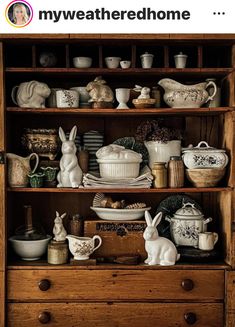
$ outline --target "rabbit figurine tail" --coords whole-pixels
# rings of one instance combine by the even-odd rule
[[[145,211],[145,218],[147,226],[143,234],[145,241],[145,248],[148,256],[144,263],[151,265],[159,265],[166,266],[175,265],[175,262],[180,259],[180,254],[177,253],[177,250],[173,242],[168,239],[163,237],[159,237],[159,235],[156,226],[160,223],[162,216],[161,212],[156,215],[153,220],[148,211]]]

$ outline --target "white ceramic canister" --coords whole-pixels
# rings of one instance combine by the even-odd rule
[[[57,107],[60,108],[78,108],[79,106],[79,94],[77,91],[73,90],[60,90],[56,91],[56,97]]]
[[[209,146],[207,142],[203,141],[201,141],[196,147],[188,148],[183,149],[183,154],[182,156],[185,166],[190,169],[201,168],[217,168],[222,169],[226,167],[228,163],[228,157],[224,150],[222,149],[217,149]]]
[[[168,160],[169,162],[171,156],[180,156],[181,154],[181,141],[179,140],[174,140],[164,143],[157,141],[145,141],[144,144],[146,147],[148,151],[149,155],[149,167],[152,169],[155,162],[164,162],[168,163]]]
[[[143,68],[150,68],[152,67],[154,55],[147,52],[146,52],[140,56],[141,60],[142,69]]]
[[[185,68],[186,66],[187,58],[188,56],[184,54],[181,51],[180,53],[174,56],[175,63],[175,67],[178,68]]]

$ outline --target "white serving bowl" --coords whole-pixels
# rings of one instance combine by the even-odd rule
[[[87,68],[91,67],[92,63],[92,58],[90,57],[74,57],[73,59],[73,63],[74,67],[79,68]]]
[[[8,239],[11,243],[13,249],[17,255],[21,257],[22,260],[32,261],[40,259],[40,258],[47,250],[47,246],[52,236],[48,235],[45,239],[37,240],[22,240],[18,239],[17,240],[18,236],[13,236]]]
[[[100,175],[101,177],[109,179],[114,179],[135,178],[139,176],[140,164],[143,160],[141,159],[135,161],[116,159],[97,159],[98,164],[99,162]]]
[[[105,60],[106,66],[109,68],[113,69],[118,68],[119,64],[121,60],[121,58],[119,57],[106,57]]]
[[[112,220],[123,221],[134,220],[139,219],[143,217],[145,211],[151,209],[151,207],[149,207],[138,209],[115,209],[109,208],[93,207],[89,207],[94,211],[95,211],[98,217],[105,220]]]

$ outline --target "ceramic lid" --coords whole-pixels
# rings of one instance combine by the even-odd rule
[[[201,153],[201,151],[210,152],[208,151],[215,153],[215,152],[219,153],[224,152],[226,151],[222,149],[217,149],[208,145],[208,143],[204,141],[200,141],[202,142],[198,142],[200,143],[195,147],[184,148],[182,151],[183,153],[190,152],[196,152],[200,151]],[[206,145],[204,146],[202,148],[202,145]]]
[[[180,53],[173,56],[177,58],[178,57],[183,57],[181,58],[188,57],[187,55],[182,53],[183,52],[178,52]]]
[[[188,202],[183,205],[183,207],[177,210],[174,215],[174,218],[181,219],[191,219],[195,220],[195,219],[199,220],[203,219],[204,215],[202,213],[199,209],[195,208],[195,205],[192,203]]]
[[[140,58],[147,57],[154,57],[154,55],[147,52],[146,52],[140,56]]]

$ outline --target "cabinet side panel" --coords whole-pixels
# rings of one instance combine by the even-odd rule
[[[0,272],[0,327],[5,327],[5,274],[4,272]]]
[[[226,327],[234,327],[235,325],[235,286],[234,288],[235,282],[235,272],[233,271],[229,271],[227,272],[226,273],[226,317]]]
[[[0,163],[0,327],[4,327],[5,315],[5,165]],[[4,44],[0,43],[0,151],[5,153],[5,103],[4,80],[4,71],[3,66],[4,68],[3,55],[3,45]]]
[[[234,265],[233,251],[233,242],[231,230],[232,221],[231,217],[232,213],[232,192],[221,192],[218,196],[219,207],[218,218],[220,218],[221,231],[221,235],[223,242],[223,248],[225,256],[224,258],[227,263],[231,265]]]
[[[0,163],[0,270],[4,272],[5,264],[5,245],[4,247],[5,241],[5,165]],[[4,65],[3,60],[3,45],[4,44],[0,43],[0,151],[4,153],[5,151],[5,102],[4,79],[4,71],[3,69]]]
[[[234,187],[235,183],[235,158],[234,154],[235,148],[235,132],[234,134],[235,126],[235,111],[226,113],[224,118],[220,117],[223,121],[224,126],[223,129],[224,129],[223,138],[222,148],[226,148],[226,152],[229,156],[229,163],[227,167],[228,177],[228,186],[233,187]]]

